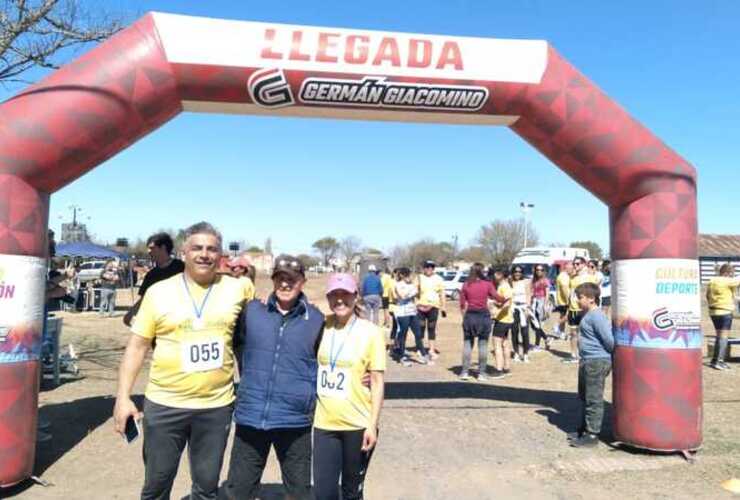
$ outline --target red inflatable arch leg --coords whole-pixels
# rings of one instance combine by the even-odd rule
[[[615,437],[630,445],[659,450],[698,449],[702,439],[701,345],[696,210],[696,174],[693,168],[617,105],[543,41],[438,36],[230,21],[151,13],[111,39],[0,106],[0,486],[17,482],[31,474],[35,435],[40,322],[42,314],[45,243],[49,195],[177,115],[181,110],[403,121],[507,125],[610,208],[614,326],[617,342],[614,372]]]

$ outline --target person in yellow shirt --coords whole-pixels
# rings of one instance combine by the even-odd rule
[[[502,378],[510,373],[511,344],[509,334],[512,329],[514,321],[512,298],[513,298],[513,290],[509,282],[510,274],[507,269],[496,269],[493,276],[494,284],[497,288],[497,293],[505,300],[502,302],[495,303],[496,307],[492,314],[494,321],[492,336],[493,335],[496,374],[491,378]]]
[[[442,317],[446,317],[446,300],[443,280],[439,275],[435,273],[435,263],[432,261],[426,261],[423,266],[423,273],[418,277],[419,289],[419,297],[417,301],[417,314],[420,324],[422,339],[426,332],[428,340],[428,350],[431,361],[437,359],[439,352],[436,347],[436,328],[439,315],[441,311]]]
[[[734,277],[734,270],[732,264],[723,264],[719,270],[719,276],[712,278],[708,284],[706,295],[710,316],[716,331],[716,337],[711,367],[718,370],[726,370],[730,368],[725,359],[728,342],[727,338],[732,327],[733,314],[736,307],[734,295],[740,285],[740,279]]]
[[[341,476],[342,499],[362,499],[364,479],[377,441],[379,419],[384,397],[384,372],[386,368],[385,342],[383,332],[370,321],[361,318],[354,312],[357,298],[357,285],[351,274],[333,274],[328,281],[327,297],[332,314],[327,317],[317,356],[319,366],[317,381],[318,402],[314,418],[314,443],[313,456],[314,492],[318,500],[339,500],[337,485]],[[362,377],[370,372],[370,389],[363,384]]]
[[[382,300],[382,307],[384,315],[384,321],[383,325],[385,328],[389,327],[390,323],[389,311],[391,303],[391,299],[395,283],[394,279],[386,267],[381,274],[381,284],[383,289]]]
[[[222,239],[220,233],[208,223],[202,222],[187,228],[184,249],[185,271],[151,285],[144,297],[132,327],[133,334],[129,340],[120,366],[117,396],[114,411],[115,431],[123,433],[129,417],[140,420],[143,416],[131,399],[131,391],[152,343],[156,339],[144,404],[144,444],[145,478],[141,499],[169,498],[182,451],[188,445],[191,464],[191,499],[217,498],[218,482],[231,423],[234,394],[234,359],[232,347],[233,331],[244,302],[252,298],[253,292],[241,280],[216,274],[222,254]]]
[[[574,273],[573,262],[567,262],[562,267],[556,279],[556,304],[554,309],[559,315],[557,326],[557,334],[563,341],[567,336],[566,331],[568,306],[570,295],[570,280]]]
[[[571,277],[569,289],[568,316],[567,320],[570,340],[570,349],[571,353],[570,357],[562,360],[563,363],[579,363],[578,332],[579,326],[582,319],[585,314],[582,310],[575,292],[576,288],[583,283],[592,283],[598,285],[600,281],[596,275],[589,272],[585,258],[581,257],[575,257],[573,263],[574,275]]]

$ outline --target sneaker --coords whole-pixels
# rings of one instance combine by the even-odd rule
[[[731,366],[727,363],[723,361],[720,361],[719,364],[722,368],[722,369],[727,370],[731,370]]]
[[[477,381],[480,382],[487,382],[489,381],[489,377],[487,375],[483,374],[479,374],[477,378]]]
[[[570,446],[578,448],[590,448],[598,446],[599,441],[598,436],[588,433],[584,433],[583,435],[575,439],[570,441]]]
[[[572,357],[562,359],[561,362],[565,364],[575,364],[579,363],[579,359],[571,356]]]
[[[425,365],[429,364],[429,361],[426,356],[419,354],[417,354],[416,357],[416,361],[420,364]]]
[[[540,352],[544,350],[539,346],[535,345],[536,346],[531,347],[529,351],[531,353]],[[526,356],[525,357],[526,359]]]
[[[508,374],[506,371],[499,371],[501,372],[496,372],[489,377],[492,380],[496,380],[505,378]]]
[[[572,441],[578,439],[584,434],[584,430],[577,430],[579,431],[571,432],[567,433],[567,439],[568,441]]]
[[[403,356],[400,360],[400,363],[405,367],[411,367],[412,365],[411,361],[410,360],[407,356]]]
[[[523,357],[522,362],[525,363],[530,363],[529,356],[525,354]]]
[[[714,369],[717,370],[722,371],[726,369],[720,362],[716,363],[712,362],[709,366]]]
[[[467,381],[469,381],[471,378],[469,374],[464,372],[459,376],[460,380]]]
[[[513,359],[513,362],[518,363],[522,362],[522,358],[517,354],[515,354],[512,359]]]

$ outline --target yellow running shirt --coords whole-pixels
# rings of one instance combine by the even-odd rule
[[[735,305],[734,292],[740,284],[740,278],[733,278],[725,276],[718,276],[711,279],[708,284],[707,291],[707,298],[710,315],[726,315],[735,312]]]
[[[343,329],[335,329],[335,318],[332,314],[326,318],[325,328],[317,356],[319,365],[317,384],[318,402],[314,419],[314,426],[321,429],[339,431],[365,429],[370,425],[371,413],[371,390],[362,384],[362,378],[367,371],[385,371],[386,364],[385,338],[382,330],[368,320],[354,317]]]
[[[210,291],[189,280],[185,282],[183,272],[150,286],[144,297],[132,328],[132,333],[148,339],[156,339],[156,346],[153,352],[148,384],[145,394],[148,399],[158,404],[175,408],[198,409],[217,408],[231,404],[234,399],[233,381],[234,373],[234,362],[232,344],[233,330],[244,301],[253,299],[254,291],[250,281],[240,280],[227,276],[219,276]],[[199,320],[196,311],[202,307]]]
[[[513,323],[514,321],[512,300],[513,294],[513,290],[507,280],[503,280],[499,285],[497,290],[498,294],[507,299],[509,299],[504,307],[500,308],[494,319],[497,321],[504,323]]]
[[[570,280],[570,290],[569,311],[575,312],[579,312],[581,309],[578,303],[577,297],[575,291],[578,286],[584,283],[592,283],[598,285],[599,281],[597,276],[592,274],[585,273],[577,275]]]
[[[420,294],[416,305],[425,306],[429,306],[437,308],[441,308],[441,302],[440,293],[444,293],[444,283],[442,278],[435,273],[429,276],[422,274],[419,277],[419,282]]]
[[[564,271],[559,273],[556,279],[556,306],[567,306],[569,302],[570,288],[570,275]]]
[[[391,275],[387,273],[381,273],[381,283],[383,291],[382,297],[390,299],[394,286],[395,282]]]

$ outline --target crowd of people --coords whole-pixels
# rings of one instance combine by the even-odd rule
[[[248,259],[230,259],[227,274],[221,268],[221,234],[207,222],[188,227],[181,260],[172,257],[173,242],[165,232],[154,235],[146,242],[155,267],[144,277],[136,304],[123,320],[133,331],[121,363],[114,415],[115,430],[123,434],[129,419],[143,422],[145,475],[141,499],[169,499],[181,454],[187,445],[191,465],[192,499],[255,499],[270,450],[275,448],[287,494],[292,498],[345,499],[362,498],[365,477],[378,439],[379,420],[384,398],[384,374],[388,357],[403,367],[433,364],[440,354],[436,341],[437,321],[448,314],[444,285],[432,261],[424,262],[417,274],[405,266],[391,271],[371,266],[359,285],[351,273],[330,274],[325,295],[330,314],[324,315],[303,292],[306,280],[304,263],[290,255],[277,256],[271,276],[272,292],[258,300]],[[567,436],[573,447],[596,446],[603,421],[605,381],[611,371],[614,342],[610,318],[611,279],[608,261],[596,262],[577,257],[561,268],[553,287],[544,265],[534,266],[534,276],[525,278],[523,267],[487,267],[474,263],[458,299],[462,316],[462,380],[485,382],[510,376],[513,363],[530,363],[530,353],[550,349],[553,340],[568,340],[571,353],[564,363],[578,363],[578,394],[583,407],[577,431]],[[740,283],[725,266],[706,292],[717,333],[714,367],[721,370],[732,313],[732,292]],[[150,350],[153,356],[142,409],[130,399],[135,381]],[[218,482],[232,421],[236,426],[226,482],[219,488]],[[545,322],[552,313],[559,315],[552,331],[546,331]],[[488,369],[489,340],[493,337],[493,369]],[[414,337],[415,354],[406,348],[409,329]],[[477,342],[478,370],[473,372],[471,358]]]

